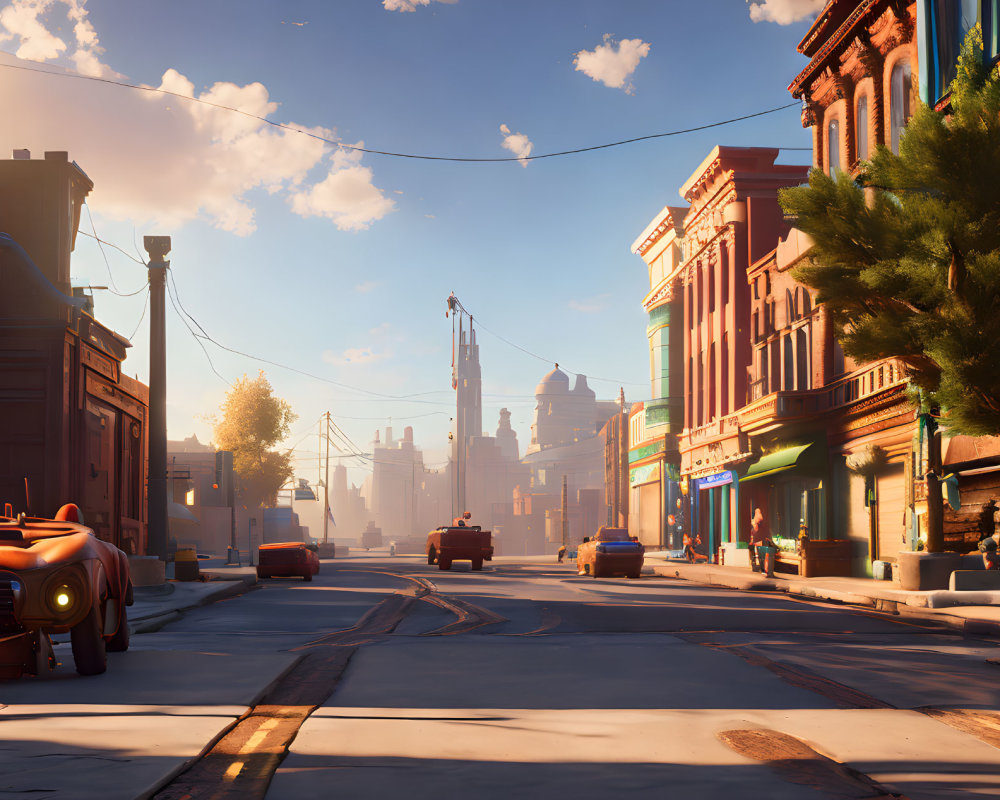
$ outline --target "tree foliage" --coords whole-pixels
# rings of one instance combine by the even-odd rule
[[[216,421],[214,428],[214,444],[221,450],[233,451],[234,470],[239,479],[239,496],[244,506],[273,505],[279,488],[293,476],[291,454],[276,451],[272,447],[289,435],[291,423],[297,418],[287,401],[274,396],[272,388],[262,370],[256,379],[251,380],[245,375],[231,387],[221,407],[222,419]]]
[[[901,138],[898,156],[882,145],[862,167],[856,181],[843,172],[833,178],[816,169],[810,173],[809,185],[783,191],[781,204],[814,243],[809,260],[792,273],[796,279],[818,290],[818,301],[826,304],[844,352],[860,362],[896,356],[906,364],[910,377],[930,404],[946,409],[949,432],[973,435],[1000,434],[1000,115],[1000,75],[983,66],[981,33],[977,25],[965,40],[951,91],[949,116],[919,103]]]

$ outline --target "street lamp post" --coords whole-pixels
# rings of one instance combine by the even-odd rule
[[[165,561],[167,557],[168,520],[167,515],[167,452],[166,405],[165,277],[169,262],[164,259],[171,249],[170,236],[144,236],[144,247],[149,255],[148,274],[150,289],[150,368],[149,391],[149,422],[148,531],[148,552]]]

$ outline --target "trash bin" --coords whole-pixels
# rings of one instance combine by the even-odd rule
[[[181,548],[175,551],[174,562],[174,576],[177,581],[197,581],[200,577],[200,570],[196,550],[192,548]]]
[[[761,569],[764,575],[768,577],[774,577],[775,562],[777,550],[775,547],[763,546],[758,546],[757,551]]]

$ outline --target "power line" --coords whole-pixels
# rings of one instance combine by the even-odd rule
[[[148,290],[148,281],[147,284],[147,290],[143,310],[133,332],[128,338],[130,342],[134,338],[140,327],[147,311],[150,297],[150,293]]]
[[[96,234],[90,234],[84,231],[77,231],[80,234],[96,240],[100,244],[109,246],[117,250],[131,260],[135,262],[144,268],[146,268],[147,264],[126,251],[119,246],[106,240],[99,238]],[[88,215],[89,213],[89,203],[88,205]]]
[[[247,117],[279,129],[299,134],[344,149],[376,155],[422,160],[473,163],[524,162],[584,153],[621,146],[647,140],[669,137],[711,129],[771,114],[800,105],[797,101],[741,116],[688,128],[630,138],[597,145],[521,157],[467,157],[437,156],[379,150],[346,144],[288,124],[274,121],[253,113],[200,98],[159,88],[130,83],[123,81],[69,72],[59,72],[16,64],[0,64],[1,67],[53,76],[92,81],[150,93],[166,95]],[[799,149],[806,150],[812,148],[780,148],[787,150]]]
[[[211,358],[200,337],[193,329],[178,306],[179,305],[174,296],[174,293],[171,287],[171,282],[167,281],[167,286],[168,294],[170,297],[171,303],[177,315],[198,344],[204,354],[213,373],[221,380],[228,385],[232,386],[231,382],[224,377],[216,368]]]

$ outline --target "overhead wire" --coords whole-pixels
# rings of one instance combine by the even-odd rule
[[[133,332],[128,338],[130,342],[134,338],[138,331],[146,314],[148,308],[150,296],[148,282],[146,288],[147,290],[145,300],[142,312]]]
[[[169,297],[175,312],[199,346],[204,354],[212,371],[218,378],[231,387],[232,383],[221,374],[215,366],[210,355],[205,347],[201,337],[196,333],[181,311],[173,292],[171,283],[168,279],[166,283]],[[169,273],[169,267],[167,271]]]
[[[243,116],[279,129],[305,136],[339,148],[369,154],[400,158],[447,162],[482,163],[526,162],[596,151],[654,139],[676,136],[715,128],[771,114],[800,105],[798,100],[756,112],[687,128],[629,138],[596,145],[526,156],[496,157],[470,157],[440,156],[388,151],[347,144],[296,126],[278,122],[254,113],[201,98],[155,87],[131,83],[125,81],[65,71],[61,72],[18,64],[0,64],[0,67],[52,76],[86,80],[151,93],[174,97]],[[800,147],[790,147],[783,150],[806,150],[812,148]]]

